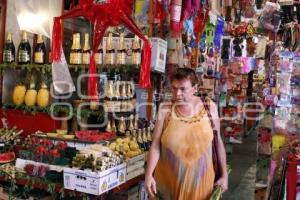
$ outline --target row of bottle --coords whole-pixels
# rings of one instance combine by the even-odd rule
[[[148,151],[150,148],[152,141],[152,132],[150,127],[146,128],[129,131],[126,132],[126,137],[128,137],[128,136],[132,138],[132,140],[136,141],[138,143],[139,147],[145,151]]]
[[[122,116],[118,122],[118,126],[116,126],[116,121],[113,119],[109,120],[107,125],[106,130],[108,132],[117,132],[121,135],[125,135],[126,131],[130,131],[138,129],[138,114],[135,115],[135,117],[132,113],[129,118],[129,122],[127,124],[125,119],[126,118]]]
[[[107,112],[130,112],[135,110],[136,106],[136,99],[135,86],[133,81],[118,81],[109,80],[107,81],[106,92],[104,101],[105,107]]]
[[[100,43],[97,53],[95,54],[95,58],[96,64],[126,64],[126,57],[127,55],[124,42],[124,36],[125,35],[121,34],[119,41],[117,53],[117,58],[115,62],[115,50],[113,47],[112,37],[112,33],[109,33],[109,37],[107,38],[106,42],[105,63],[104,58],[103,49]],[[73,42],[71,47],[70,56],[70,64],[89,64],[91,51],[89,40],[89,34],[85,33],[85,39],[83,49],[81,48],[80,37],[80,33],[74,33],[73,36]],[[21,41],[18,48],[17,56],[17,60],[18,64],[27,64],[31,63],[31,46],[27,36],[27,32],[22,31]],[[3,50],[3,63],[11,63],[16,62],[16,56],[15,47],[12,38],[12,34],[8,33]],[[33,53],[33,63],[40,64],[46,64],[46,48],[43,39],[42,35],[38,35],[37,39],[37,43]],[[139,65],[141,62],[141,51],[139,38],[136,35],[132,46],[132,55],[131,64]],[[50,55],[49,60],[50,62]]]
[[[126,64],[126,60],[127,54],[124,41],[124,34],[120,35],[116,57],[115,56],[115,50],[113,46],[113,40],[112,33],[110,33],[106,41],[106,45],[105,58],[104,53],[101,43],[98,48],[97,52],[95,55],[95,60],[96,64],[106,64],[110,65],[117,64]],[[80,37],[80,33],[74,33],[73,36],[73,40],[71,49],[70,54],[70,58],[69,63],[74,65],[85,64],[90,64],[90,59],[91,51],[89,39],[89,34],[86,33],[84,39],[85,37],[83,49],[81,47]],[[139,38],[136,35],[132,46],[132,53],[131,64],[138,65],[141,63],[141,51]]]
[[[17,58],[17,60],[18,64],[22,65],[23,64],[27,64],[31,63],[31,48],[27,35],[26,31],[22,31],[22,36],[21,41],[18,47]],[[16,62],[16,58],[15,47],[12,38],[12,34],[8,32],[7,38],[4,45],[3,52],[3,63],[12,63]],[[45,43],[44,43],[42,35],[38,35],[37,39],[37,43],[34,50],[33,55],[33,62],[37,64],[45,64],[46,62],[46,50]]]

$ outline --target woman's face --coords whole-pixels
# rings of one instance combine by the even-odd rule
[[[196,86],[192,86],[192,84],[190,80],[186,79],[187,80],[176,80],[172,81],[171,86],[172,93],[173,99],[176,102],[187,102],[191,101],[195,94],[197,90],[196,91]]]

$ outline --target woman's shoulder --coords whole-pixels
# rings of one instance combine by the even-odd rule
[[[172,110],[172,102],[168,101],[160,103],[158,112],[159,116],[160,117],[166,118],[164,117],[169,114]]]

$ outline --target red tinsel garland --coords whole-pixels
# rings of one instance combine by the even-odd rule
[[[75,18],[81,16],[85,17],[89,21],[94,25],[94,35],[92,52],[90,61],[89,72],[88,89],[88,93],[90,100],[95,101],[98,99],[97,92],[97,80],[95,74],[96,74],[95,53],[101,41],[106,30],[110,26],[117,26],[123,24],[130,30],[137,35],[143,40],[144,44],[142,55],[142,61],[140,71],[140,75],[139,84],[141,88],[147,88],[151,87],[150,76],[151,47],[149,42],[142,33],[137,26],[131,16],[131,3],[127,1],[121,0],[107,0],[107,3],[96,4],[89,0],[81,0],[79,5],[59,17],[55,17],[54,20],[52,40],[52,57],[53,61],[59,62],[61,57],[62,49],[62,31],[61,20],[68,18]]]

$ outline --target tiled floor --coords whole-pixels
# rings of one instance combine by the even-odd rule
[[[232,171],[229,177],[229,188],[227,192],[223,194],[223,200],[255,200],[255,189],[256,169],[256,165],[257,155],[256,151],[257,139],[256,132],[252,132],[249,136],[245,137],[242,144],[234,144],[232,154],[227,156],[228,162],[232,169]]]

